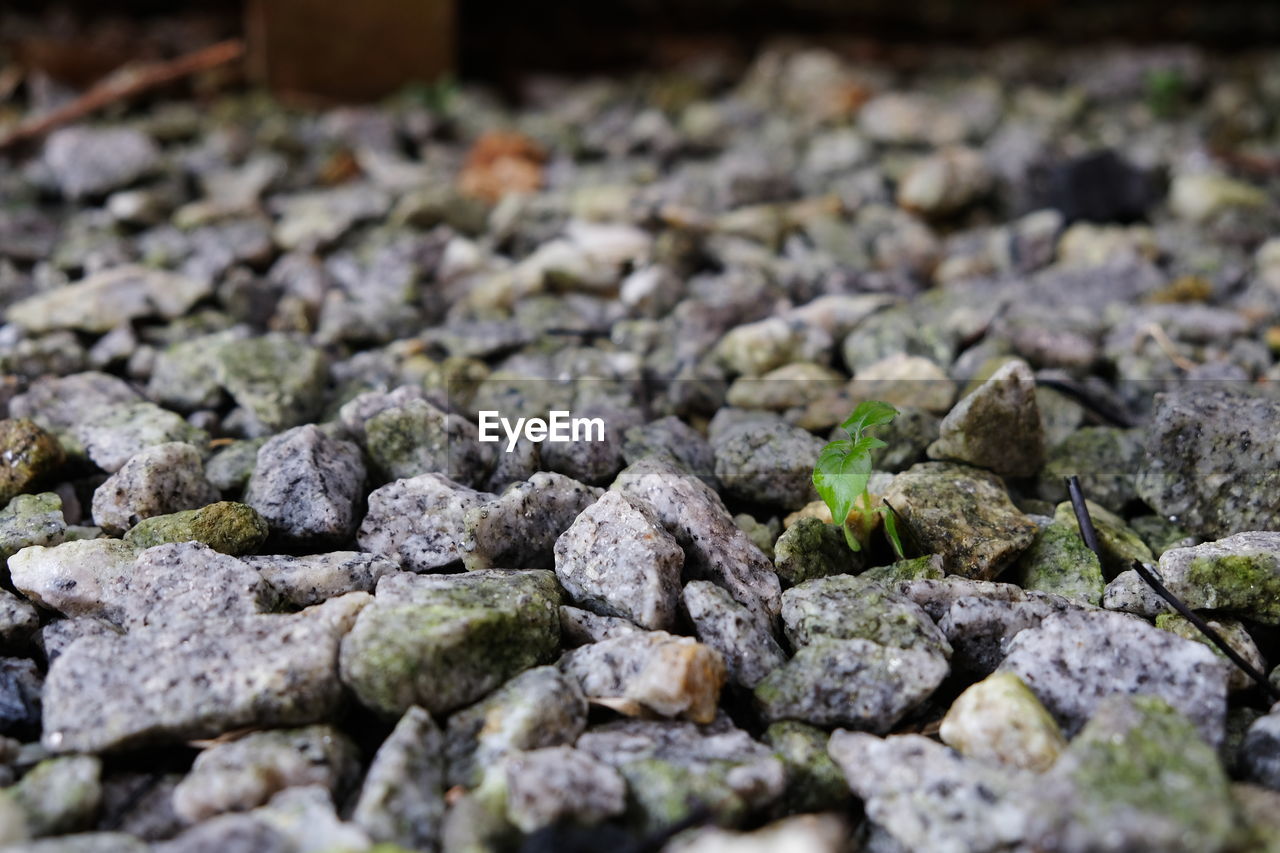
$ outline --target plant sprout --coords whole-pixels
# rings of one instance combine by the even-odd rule
[[[847,543],[853,551],[861,550],[862,545],[846,523],[849,516],[861,502],[860,511],[866,515],[875,512],[882,516],[886,534],[899,560],[904,554],[892,509],[886,505],[873,507],[867,487],[872,471],[872,452],[887,445],[884,441],[868,433],[872,428],[890,423],[899,413],[894,407],[881,401],[863,401],[840,426],[850,437],[830,442],[820,452],[812,477],[815,488],[830,510],[833,520],[841,526]]]

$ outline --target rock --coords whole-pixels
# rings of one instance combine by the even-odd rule
[[[917,212],[927,217],[940,217],[956,212],[968,206],[990,191],[992,184],[992,175],[988,170],[980,151],[963,147],[953,147],[941,150],[918,161],[902,178],[897,189],[897,202],[903,208]]]
[[[1008,653],[1010,641],[1022,631],[1039,625],[1049,615],[1072,607],[1067,599],[1049,594],[1028,593],[1013,600],[1003,600],[998,597],[962,597],[954,601],[938,625],[954,649],[953,664],[960,670],[979,676],[986,676],[996,669]]]
[[[855,400],[880,400],[899,408],[915,408],[934,413],[948,412],[956,396],[956,385],[936,362],[928,358],[898,352],[864,366],[855,367],[855,377],[849,386],[850,397]],[[846,361],[849,356],[846,343]]]
[[[124,633],[121,629],[103,620],[93,617],[72,617],[52,620],[41,628],[37,644],[45,654],[46,661],[50,664],[72,643],[83,636],[113,636]]]
[[[864,554],[850,550],[839,527],[816,518],[802,518],[785,529],[774,545],[774,564],[779,578],[785,585],[794,586],[808,580],[841,574],[856,574],[863,568]]]
[[[372,606],[360,615],[341,647],[341,678],[363,705],[383,715],[399,715],[416,703],[434,714],[446,713],[473,702],[516,673],[552,658],[559,644],[559,591],[552,572],[489,570],[449,576],[395,574],[380,579]]]
[[[425,709],[415,706],[408,709],[373,757],[351,815],[351,821],[365,831],[373,841],[410,849],[435,849],[445,813],[443,743],[440,731]]]
[[[1038,772],[1049,770],[1067,745],[1057,724],[1024,682],[1012,673],[997,673],[968,688],[953,703],[942,721],[939,733],[942,741],[964,756],[989,763]]]
[[[495,496],[457,484],[443,475],[433,473],[405,480],[399,480],[375,490],[368,496],[368,511],[358,530],[357,541],[361,550],[395,559],[405,570],[417,572],[432,571],[461,562],[465,554],[462,549],[466,514],[470,509],[484,505]]]
[[[1030,546],[1020,557],[1014,571],[1022,588],[1060,595],[1073,601],[1092,606],[1100,606],[1105,586],[1101,565],[1097,557],[1084,543],[1076,529],[1055,522],[1041,529]]]
[[[647,504],[685,551],[686,576],[694,579],[703,578],[722,586],[738,601],[770,625],[780,610],[780,584],[770,562],[734,522],[717,494],[695,477],[661,461],[647,459],[633,464],[620,473],[612,488]]]
[[[0,559],[7,559],[23,548],[34,545],[48,546],[60,544],[65,537],[67,528],[63,515],[61,498],[55,493],[47,492],[39,494],[15,496],[0,512]]]
[[[110,404],[93,410],[91,415],[74,427],[74,437],[81,443],[90,459],[104,471],[115,472],[121,469],[131,457],[152,446],[180,441],[201,448],[209,442],[207,433],[191,425],[178,415],[153,404],[143,403]]]
[[[1227,849],[1238,825],[1228,779],[1213,748],[1202,739],[1198,727],[1163,700],[1154,696],[1113,696],[1103,701],[1052,769],[1037,781],[1028,823],[1027,842],[1032,848],[1076,852],[1100,850],[1217,851]]]
[[[851,798],[849,788],[841,772],[827,752],[829,733],[822,729],[797,721],[783,721],[770,724],[764,733],[763,739],[783,762],[786,769],[788,781],[784,804],[798,812],[838,810],[846,806]]]
[[[724,590],[707,581],[692,581],[683,589],[682,600],[699,640],[719,653],[723,659],[730,679],[747,688],[752,688],[771,671],[786,662],[786,657],[767,625],[763,624]]]
[[[690,638],[675,636],[662,631],[649,631],[622,635],[571,650],[562,657],[559,666],[566,675],[576,679],[587,697],[629,716],[638,716],[647,711],[666,717],[679,717],[702,723],[709,722],[715,717],[721,689],[727,676],[724,660],[715,650]]]
[[[990,470],[999,475],[1010,477],[1030,477],[1038,471],[1045,459],[1045,441],[1036,399],[1035,377],[1024,361],[1012,360],[1001,367],[984,383],[957,403],[942,421],[939,428],[939,438],[928,447],[930,459],[954,460]]]
[[[1132,616],[1105,611],[1070,610],[1046,617],[1038,627],[1025,630],[1013,639],[1000,669],[1020,676],[1070,736],[1078,732],[1107,696],[1118,694],[1140,694],[1160,697],[1193,722],[1204,739],[1215,745],[1222,742],[1229,667],[1205,646],[1158,629]]]
[[[1243,531],[1279,529],[1280,521],[1280,402],[1239,391],[1202,386],[1156,395],[1155,410],[1147,427],[1146,464],[1137,469],[1136,484],[1140,497],[1160,515],[1173,518],[1189,532],[1208,538],[1219,538]]]
[[[1025,601],[1028,595],[1019,587],[1013,584],[968,579],[956,576],[947,576],[943,578],[926,577],[904,580],[897,583],[895,590],[918,604],[935,622],[939,622],[946,616],[957,601],[967,598],[991,599],[999,601]]]
[[[526,834],[565,820],[584,825],[591,825],[625,812],[627,784],[617,770],[583,751],[566,746],[556,746],[510,754],[502,760],[499,771],[505,778],[508,820]]]
[[[487,769],[496,765],[508,754],[573,743],[586,727],[588,703],[576,681],[551,665],[526,670],[477,703],[454,714],[449,718],[443,745],[443,754],[447,762],[447,784],[473,787],[481,782]]]
[[[136,319],[156,317],[170,319],[181,317],[196,303],[213,294],[211,281],[129,264],[94,273],[75,283],[29,297],[10,306],[5,315],[7,320],[33,333],[43,333],[61,329],[67,329],[101,335]]]
[[[911,407],[902,407],[893,422],[877,429],[877,436],[887,443],[886,447],[873,451],[873,463],[876,470],[897,473],[922,460],[929,445],[938,439],[941,420],[937,416],[923,409]]]
[[[366,182],[357,182],[330,189],[294,193],[286,196],[277,195],[270,199],[271,206],[279,215],[273,236],[276,243],[286,249],[321,246],[332,242],[345,233],[357,222],[386,215],[391,200],[384,191]]]
[[[661,629],[673,627],[679,597],[684,554],[675,538],[664,529],[647,506],[618,492],[607,492],[597,501],[584,509],[555,542],[554,553],[556,576],[574,602],[603,615],[624,617],[644,628]]]
[[[1058,503],[1068,498],[1064,480],[1071,475],[1079,476],[1083,492],[1091,500],[1115,512],[1119,512],[1137,497],[1135,480],[1142,462],[1142,436],[1140,431],[1105,427],[1082,427],[1051,449],[1038,481],[1038,493],[1041,498]]]
[[[1250,725],[1239,751],[1242,775],[1247,779],[1273,790],[1280,790],[1280,715],[1273,712],[1260,717]]]
[[[234,441],[213,453],[205,464],[205,477],[216,489],[225,494],[241,495],[256,465],[258,451],[267,439],[263,438]]]
[[[942,558],[938,555],[934,554],[922,557],[900,560],[886,566],[873,567],[863,572],[861,576],[866,580],[890,585],[891,590],[899,583],[917,580],[941,580],[945,577]]]
[[[863,800],[867,818],[903,850],[994,851],[1013,849],[1024,837],[1027,817],[1023,801],[1028,777],[1016,770],[992,766],[966,757],[922,735],[900,735],[882,739],[866,733],[838,731],[832,735],[828,751],[845,776],[853,793]]]
[[[1159,200],[1159,189],[1153,175],[1131,163],[1112,149],[1104,149],[1050,164],[1047,170],[1044,205],[1059,212],[1065,221],[1114,222],[1128,222],[1143,219],[1148,208]]]
[[[42,744],[53,752],[98,752],[146,744],[217,736],[240,727],[302,725],[332,717],[343,696],[337,674],[338,644],[370,597],[362,593],[353,593],[295,614],[248,616],[232,622],[190,619],[168,625],[138,627],[121,636],[86,636],[68,647],[51,667],[45,684]]]
[[[24,814],[27,832],[33,837],[67,834],[92,829],[102,796],[101,776],[102,764],[97,757],[85,755],[52,758],[41,761],[8,791]]]
[[[56,438],[28,419],[0,419],[0,503],[7,503],[20,494],[31,491],[61,467],[65,458],[63,450]]]
[[[0,590],[0,643],[7,647],[23,646],[39,627],[39,616],[35,608],[25,600],[5,590]]]
[[[34,662],[24,658],[7,658],[0,658],[0,732],[16,735],[34,734],[39,728],[42,704],[42,678]]]
[[[246,489],[245,502],[262,515],[273,532],[287,540],[297,542],[340,542],[354,533],[358,523],[356,509],[362,493],[365,471],[359,448],[350,442],[329,438],[314,424],[289,429],[267,441],[259,451],[256,466]]]
[[[490,445],[479,443],[477,425],[459,415],[443,411],[425,400],[411,400],[401,407],[390,408],[378,413],[365,423],[365,447],[378,470],[387,479],[409,478],[426,473],[444,473],[452,479],[471,485],[482,485],[493,463],[494,455]]]
[[[557,542],[584,510],[601,497],[602,491],[554,472],[536,472],[526,481],[509,486],[501,496],[466,511],[464,515],[464,565],[469,569],[504,568],[546,569],[555,567],[556,558],[554,550]]]
[[[965,466],[948,463],[932,462],[918,464],[895,477],[884,496],[901,518],[901,522],[924,550],[940,554],[949,573],[985,580],[995,577],[1035,539],[1036,525],[1013,506],[1000,480],[992,474]]]
[[[933,692],[950,671],[946,660],[938,651],[921,648],[904,649],[886,646],[864,639],[834,639],[822,637],[799,649],[791,660],[773,671],[754,688],[754,696],[766,720],[797,720],[823,726],[840,725],[881,732],[889,730],[899,719]]]
[[[795,362],[810,362],[823,363],[828,361],[833,342],[830,334],[815,325],[781,316],[777,316],[755,322],[737,326],[724,335],[715,348],[713,356],[733,374],[751,377],[761,376],[776,368]]]
[[[793,510],[805,505],[816,496],[812,481],[813,467],[825,443],[806,431],[779,421],[749,422],[713,433],[711,444],[715,455],[715,473],[729,495],[742,500]]]
[[[1136,559],[1146,564],[1155,560],[1150,550],[1137,534],[1117,515],[1087,499],[1086,504],[1097,535],[1102,558],[1102,565],[1106,575],[1113,575],[1128,569]],[[1062,502],[1055,508],[1054,523],[1066,527],[1079,536],[1079,525],[1071,502]]]
[[[861,577],[838,575],[805,582],[783,593],[782,620],[786,637],[795,649],[823,639],[862,639],[893,648],[930,650],[948,659],[953,651],[947,639],[922,608],[909,599]]]
[[[9,853],[148,853],[149,849],[148,845],[133,836],[120,832],[89,832],[9,846]]]
[[[1238,620],[1226,619],[1206,619],[1207,624],[1261,674],[1267,671],[1267,664],[1245,625]],[[1171,613],[1156,615],[1156,627],[1184,638],[1204,644],[1225,660],[1225,654],[1185,617]],[[1229,675],[1228,687],[1232,692],[1251,689],[1256,684],[1251,677],[1233,663]]]
[[[725,399],[729,406],[747,409],[763,409],[780,412],[790,409],[807,406],[815,396],[839,391],[846,383],[843,374],[828,367],[810,362],[799,362],[781,366],[758,378],[740,377],[729,386]]]
[[[308,423],[319,412],[328,375],[327,361],[319,349],[282,333],[270,333],[236,341],[217,348],[213,374],[218,382],[247,414],[252,437],[271,433]]]
[[[244,558],[243,562],[259,572],[263,579],[286,601],[299,607],[307,607],[350,592],[360,591],[372,593],[381,577],[398,572],[400,567],[392,560],[375,555],[351,551],[341,551],[305,556],[277,555]]]
[[[618,617],[604,616],[570,606],[560,606],[560,617],[562,640],[566,646],[578,646],[596,642],[626,633],[640,632],[644,630],[628,620]]]
[[[1280,547],[1280,532],[1244,532],[1213,542],[1167,550],[1159,560],[1159,574],[1166,587],[1193,609],[1223,610],[1270,625],[1280,624]]]
[[[86,414],[107,405],[140,402],[140,396],[128,383],[114,376],[98,372],[86,372],[63,376],[46,376],[32,382],[25,393],[14,396],[9,405],[9,415],[14,418],[26,418],[34,421],[43,429],[56,433],[65,442],[65,433],[85,418]]]
[[[220,406],[224,399],[218,373],[219,359],[224,348],[242,345],[248,336],[244,327],[234,327],[223,331],[175,342],[157,352],[147,386],[147,397],[160,404],[183,412]]]
[[[837,814],[801,814],[783,818],[751,832],[736,832],[713,827],[692,830],[681,834],[665,849],[671,853],[751,853],[764,850],[803,850],[812,853],[841,853],[852,833],[846,819]]]
[[[124,535],[125,542],[139,548],[149,548],[160,544],[193,541],[198,542],[224,554],[235,556],[254,552],[267,540],[269,533],[267,522],[257,511],[245,504],[228,501],[219,501],[195,510],[187,510],[142,520]]]
[[[773,559],[774,555],[773,550],[775,541],[781,532],[782,526],[778,518],[774,516],[763,522],[748,513],[739,513],[733,516],[734,522],[748,537],[755,546],[769,559]]]
[[[627,818],[645,831],[655,831],[688,817],[701,807],[709,809],[722,824],[740,821],[753,811],[769,805],[783,793],[786,783],[784,766],[776,756],[720,714],[711,724],[701,726],[690,722],[627,720],[610,723],[594,728],[578,739],[577,748],[616,768],[627,781],[629,793]]]
[[[669,416],[629,428],[624,434],[623,453],[626,463],[630,465],[648,456],[658,456],[694,475],[713,488],[719,486],[714,471],[715,457],[710,445],[703,435],[675,416]]]
[[[1158,614],[1172,611],[1169,606],[1133,569],[1118,574],[1107,586],[1104,592],[1102,606],[1106,609],[1131,613],[1148,618],[1155,618]]]
[[[204,477],[202,460],[198,451],[189,444],[167,443],[152,446],[131,457],[129,461],[95,490],[93,500],[93,517],[95,523],[109,533],[123,533],[143,519],[184,510],[198,509],[217,500],[220,496]]]
[[[1170,208],[1178,217],[1198,222],[1205,221],[1226,210],[1236,207],[1260,207],[1268,203],[1268,197],[1264,191],[1254,186],[1219,175],[1209,174],[1190,174],[1183,173],[1174,176],[1169,193]]]
[[[129,184],[156,168],[160,163],[160,150],[152,139],[139,131],[124,127],[101,127],[75,126],[60,129],[52,133],[44,143],[43,160],[63,197],[75,199],[101,195]]]

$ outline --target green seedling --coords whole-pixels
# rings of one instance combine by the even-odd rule
[[[875,427],[890,423],[899,413],[894,407],[881,401],[863,401],[840,426],[850,437],[831,442],[824,447],[819,456],[812,477],[815,488],[830,510],[833,520],[841,526],[847,543],[852,550],[861,551],[862,544],[846,523],[849,516],[856,508],[868,518],[873,512],[882,515],[886,535],[899,559],[903,558],[904,553],[892,509],[886,505],[873,506],[867,487],[872,471],[872,453],[887,443],[868,432]]]

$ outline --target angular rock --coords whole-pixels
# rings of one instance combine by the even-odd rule
[[[1057,723],[1022,680],[1012,673],[996,673],[968,688],[953,703],[942,721],[939,733],[943,742],[965,756],[989,763],[1038,772],[1042,772],[1052,766],[1067,745]]]
[[[246,616],[232,623],[189,619],[170,626],[138,627],[124,635],[85,637],[70,646],[52,665],[45,685],[42,744],[53,752],[97,752],[145,744],[213,737],[244,726],[301,725],[330,718],[344,695],[337,674],[338,643],[371,597],[355,592],[296,614]]]
[[[123,533],[143,519],[180,511],[197,509],[218,500],[219,494],[205,478],[200,453],[191,444],[167,443],[148,447],[136,455],[95,490],[92,507],[94,522],[108,533]]]
[[[402,406],[385,409],[364,422],[365,446],[377,470],[388,480],[408,478],[427,473],[442,473],[454,480],[474,486],[482,484],[493,464],[494,456],[492,445],[479,443],[476,424],[458,414],[444,411],[425,400],[411,400]]]
[[[770,724],[764,733],[763,739],[783,762],[787,772],[788,782],[785,803],[797,812],[812,812],[841,809],[851,799],[849,788],[842,774],[827,752],[829,733],[823,729],[796,721],[783,721]]]
[[[668,416],[663,418],[632,427],[624,434],[623,453],[626,463],[630,465],[648,456],[660,457],[694,475],[713,488],[717,488],[718,482],[714,471],[715,457],[710,445],[702,434],[675,416]]]
[[[267,441],[259,451],[255,468],[246,489],[245,502],[263,516],[273,532],[287,540],[296,542],[341,541],[354,533],[358,523],[356,509],[362,493],[365,471],[359,448],[350,442],[330,438],[313,424],[287,430]]]
[[[1068,526],[1055,523],[1042,528],[1031,545],[1020,557],[1016,567],[1011,573],[1017,576],[1022,588],[1060,595],[1079,603],[1094,606],[1100,605],[1105,586],[1101,565],[1097,557],[1084,543],[1077,531]]]
[[[234,327],[227,330],[176,342],[157,352],[147,385],[147,397],[156,402],[183,412],[218,407],[224,398],[216,370],[222,348],[240,345],[248,335],[243,327]]]
[[[554,472],[537,472],[526,481],[511,485],[498,497],[467,511],[464,516],[464,564],[467,569],[506,568],[546,569],[555,567],[555,544],[580,514],[600,498],[602,491]]]
[[[1268,667],[1257,645],[1243,623],[1232,619],[1205,619],[1206,623],[1233,649],[1260,673],[1265,673]],[[1226,659],[1225,654],[1185,617],[1170,612],[1156,616],[1156,627],[1187,639],[1202,643],[1220,657]],[[1244,671],[1232,663],[1228,684],[1230,691],[1243,691],[1253,687],[1256,682]]]
[[[7,559],[21,549],[34,545],[48,546],[60,544],[65,537],[67,528],[62,509],[62,499],[55,493],[47,492],[34,495],[20,495],[12,499],[0,512],[0,559]]]
[[[1148,618],[1154,618],[1161,613],[1172,612],[1172,608],[1132,569],[1118,574],[1107,586],[1104,592],[1102,605],[1105,609],[1131,613]]]
[[[1280,624],[1280,532],[1244,532],[1213,542],[1167,550],[1159,560],[1159,573],[1167,588],[1194,609],[1224,610],[1270,625]]]
[[[31,604],[6,590],[0,590],[0,644],[11,647],[23,645],[38,630],[40,621],[37,611]]]
[[[948,463],[931,462],[916,465],[895,477],[883,498],[891,504],[922,548],[942,556],[948,573],[985,580],[995,577],[1035,539],[1036,525],[1013,506],[1000,480],[992,474],[970,467]]]
[[[724,590],[707,581],[692,581],[683,588],[682,600],[699,640],[719,653],[723,659],[730,679],[747,688],[752,688],[771,671],[786,662],[786,656],[769,629]]]
[[[342,679],[364,706],[384,715],[399,715],[416,703],[434,714],[446,713],[477,700],[514,674],[554,657],[559,644],[559,590],[551,572],[486,570],[459,575],[415,575],[402,572],[379,580],[373,605],[362,613],[342,644],[340,660]]]
[[[1079,476],[1082,489],[1089,499],[1115,512],[1123,510],[1126,505],[1137,498],[1135,479],[1143,462],[1142,432],[1138,430],[1128,430],[1111,427],[1083,427],[1052,448],[1039,477],[1037,491],[1041,498],[1058,503],[1068,498],[1064,480],[1071,475]]]
[[[71,199],[100,195],[127,185],[154,169],[160,162],[161,151],[151,138],[137,130],[125,127],[103,127],[75,126],[60,129],[51,134],[45,142],[43,150],[43,161],[62,195]]]
[[[212,283],[206,280],[140,266],[121,266],[93,274],[73,284],[27,298],[10,306],[6,314],[7,320],[35,333],[64,329],[101,334],[140,318],[155,317],[170,319],[181,317],[197,302],[213,293]]]
[[[816,494],[812,482],[813,467],[825,443],[805,430],[791,426],[778,419],[743,424],[713,433],[711,444],[715,455],[715,473],[728,494],[739,499],[791,510],[797,509],[815,498]]]
[[[222,493],[237,496],[241,495],[256,465],[258,451],[267,439],[263,438],[235,441],[214,452],[205,464],[205,475],[208,481]]]
[[[1013,584],[969,579],[955,576],[940,578],[927,577],[902,581],[897,584],[896,590],[922,607],[934,622],[940,622],[949,612],[953,604],[962,599],[971,597],[1001,601],[1026,601],[1027,595],[1021,588]]]
[[[64,376],[49,376],[35,380],[24,393],[16,396],[10,401],[9,412],[12,418],[30,418],[42,428],[61,435],[85,418],[86,414],[106,405],[141,402],[140,395],[125,381],[114,376],[98,372],[85,372]]]
[[[0,657],[0,732],[15,736],[29,736],[38,731],[42,707],[42,678],[34,661],[23,658]]]
[[[948,659],[952,651],[950,643],[924,610],[909,599],[861,577],[846,575],[838,575],[805,582],[783,593],[782,619],[785,634],[793,647],[798,648],[822,639],[850,640],[862,639],[893,648],[930,650]]]
[[[307,607],[350,592],[373,592],[380,577],[399,572],[399,567],[393,560],[375,555],[351,551],[341,551],[305,556],[277,555],[244,558],[243,562],[259,572],[263,578],[283,599],[296,606]]]
[[[20,494],[31,491],[50,476],[63,464],[65,457],[63,450],[56,438],[29,419],[0,419],[0,503],[7,503]]]
[[[1134,559],[1149,564],[1155,559],[1149,548],[1133,530],[1117,515],[1087,499],[1086,502],[1098,539],[1105,576],[1112,576],[1130,568]],[[1072,505],[1068,502],[1062,502],[1054,510],[1054,524],[1066,527],[1079,536],[1079,527]]]
[[[359,528],[357,539],[360,549],[394,559],[407,571],[425,572],[447,567],[462,561],[466,513],[472,508],[482,506],[494,497],[459,484],[440,474],[426,474],[418,477],[393,482],[373,491],[368,498],[368,511]]]
[[[218,382],[249,415],[250,438],[309,423],[319,411],[328,374],[327,360],[321,351],[301,341],[280,333],[270,333],[219,347],[213,373]]]
[[[445,810],[444,790],[445,778],[442,735],[429,714],[422,708],[415,706],[407,710],[391,733],[379,748],[370,765],[351,815],[351,821],[365,831],[373,841],[415,850],[436,848]]]
[[[193,541],[198,542],[224,554],[235,556],[255,552],[267,539],[270,532],[267,522],[257,511],[245,504],[229,501],[221,501],[193,510],[188,510],[144,519],[131,528],[124,536],[124,541],[138,548],[148,548],[163,544]]]
[[[930,459],[954,460],[990,470],[998,475],[1018,478],[1033,476],[1045,460],[1045,440],[1036,399],[1035,377],[1025,362],[1013,360],[1001,367],[984,383],[957,403],[942,421],[939,428],[939,438],[928,447]]]
[[[597,642],[627,633],[639,632],[644,630],[628,620],[618,617],[603,616],[592,612],[569,606],[560,606],[560,619],[562,640],[566,646],[572,647]]]
[[[565,820],[587,826],[624,813],[626,806],[627,784],[617,770],[583,751],[565,745],[509,754],[501,763],[500,771],[505,778],[508,820],[526,834]]]
[[[67,834],[92,829],[102,796],[101,776],[102,764],[96,756],[81,755],[53,758],[42,761],[26,774],[9,792],[24,814],[27,832],[33,837]]]
[[[644,628],[664,629],[673,627],[680,593],[681,574],[685,556],[677,541],[658,521],[648,506],[617,492],[607,492],[594,503],[586,507],[554,543],[555,575],[574,602],[602,615],[623,617]]]
[[[888,585],[890,589],[896,589],[899,584],[919,580],[942,580],[945,576],[942,559],[938,554],[900,560],[886,566],[873,567],[863,572],[861,576],[866,580]]]
[[[1160,697],[1193,722],[1203,738],[1214,745],[1222,743],[1229,667],[1205,646],[1158,629],[1142,620],[1123,614],[1106,611],[1069,610],[1045,618],[1038,627],[1025,630],[1013,639],[1000,669],[1020,676],[1070,736],[1078,732],[1106,697],[1117,694],[1139,694]]]
[[[1014,600],[1005,600],[998,597],[963,597],[954,601],[938,625],[954,649],[953,662],[957,669],[978,676],[986,676],[995,670],[1007,655],[1011,641],[1022,631],[1039,626],[1047,616],[1072,608],[1070,601],[1057,596],[1031,592]]]
[[[774,565],[780,579],[785,585],[793,586],[812,579],[841,574],[856,574],[863,568],[864,554],[850,550],[839,527],[816,518],[800,518],[785,529],[774,545]]]
[[[91,415],[74,427],[74,437],[80,442],[89,458],[104,471],[116,472],[138,453],[152,446],[174,442],[181,442],[200,447],[207,445],[208,435],[176,414],[151,403],[135,403],[110,404],[93,410]]]

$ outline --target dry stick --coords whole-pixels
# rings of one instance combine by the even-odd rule
[[[1270,683],[1266,676],[1260,672],[1233,648],[1219,633],[1169,590],[1163,584],[1139,559],[1132,562],[1132,567],[1143,581],[1176,611],[1186,619],[1217,647],[1228,659],[1254,680],[1273,701],[1280,700],[1280,689]],[[1102,556],[1096,532],[1077,476],[1073,475],[1067,479],[1068,493],[1085,543],[1101,560]]]
[[[22,141],[33,140],[61,126],[78,120],[104,107],[130,98],[145,91],[193,74],[214,68],[241,58],[245,50],[243,40],[233,39],[217,43],[169,61],[150,63],[113,72],[70,103],[46,113],[29,118],[0,139],[0,150]]]

